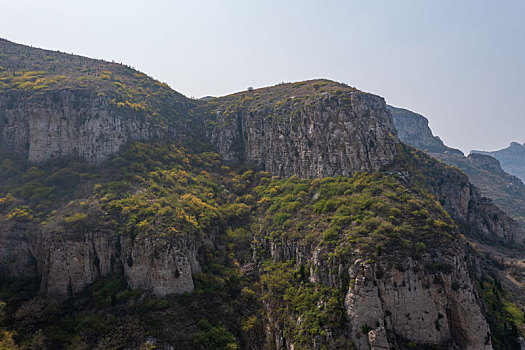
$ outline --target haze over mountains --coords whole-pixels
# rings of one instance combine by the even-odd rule
[[[489,155],[499,160],[504,170],[511,174],[516,176],[525,181],[525,146],[516,142],[512,142],[508,148],[503,149],[496,151],[480,151],[474,150],[471,152],[476,153]]]
[[[433,135],[428,125],[428,120],[419,114],[403,109],[388,106],[391,112],[398,130],[400,139],[408,144],[426,152],[436,158],[450,165],[456,166],[467,174],[471,182],[477,186],[486,196],[492,198],[498,206],[524,225],[525,223],[525,186],[520,178],[512,175],[525,163],[525,158],[520,163],[519,153],[522,147],[519,143],[512,147],[513,151],[509,149],[493,153],[475,151],[466,157],[461,151],[444,145],[440,138]],[[500,154],[505,154],[507,167],[502,168],[498,159],[501,158]],[[514,164],[514,172],[509,171],[509,164]],[[492,158],[492,154],[500,158]]]
[[[0,39],[0,300],[1,346],[60,349],[326,349],[520,349],[525,333],[523,248],[525,241],[522,212],[518,208],[525,195],[522,181],[503,172],[493,158],[482,155],[465,157],[433,136],[424,117],[387,106],[383,98],[340,83],[322,79],[283,84],[200,101],[187,98],[142,73],[122,65],[24,46]],[[465,173],[437,159],[464,167]]]

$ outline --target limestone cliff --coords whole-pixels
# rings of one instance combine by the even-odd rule
[[[98,164],[114,155],[126,144],[136,141],[170,140],[197,148],[207,140],[198,133],[199,120],[193,117],[194,102],[144,74],[124,65],[20,45],[0,39],[0,150],[19,153],[35,162],[56,158],[79,157]]]
[[[452,220],[438,203],[397,175],[373,175],[359,174],[350,179],[336,178],[309,180],[292,179],[276,181],[266,186],[268,192],[262,192],[262,198],[272,194],[261,206],[277,217],[288,208],[287,201],[295,200],[301,203],[285,223],[271,219],[258,211],[255,238],[254,259],[266,259],[269,255],[273,262],[265,261],[259,264],[266,312],[272,348],[281,349],[312,348],[397,349],[423,348],[464,349],[492,349],[491,331],[487,322],[485,308],[476,285],[481,276],[477,255],[465,242]],[[415,208],[424,201],[425,212],[401,210],[408,207]],[[297,188],[307,192],[291,200],[290,194]],[[315,333],[315,337],[303,336],[309,332]],[[366,216],[374,213],[374,220]],[[440,224],[428,226],[431,221]],[[364,203],[374,203],[370,208]],[[314,293],[315,300],[308,298]]]
[[[379,264],[368,264],[358,260],[350,269],[350,275],[355,281],[354,285],[349,289],[345,299],[345,303],[352,336],[356,339],[357,349],[389,349],[393,346],[412,343],[417,344],[439,344],[448,348],[458,347],[466,350],[492,349],[489,327],[480,308],[476,291],[466,264],[460,255],[444,258],[440,263],[445,264],[453,271],[432,273],[428,269],[416,262],[407,260],[401,268],[384,268]],[[363,324],[369,327],[368,335],[363,336]],[[382,277],[377,279],[379,270]]]
[[[345,291],[338,297],[344,300],[344,335],[350,339],[355,349],[408,349],[415,346],[423,347],[439,347],[445,349],[492,349],[491,334],[480,297],[473,281],[480,278],[473,266],[477,266],[476,256],[466,254],[467,248],[459,241],[444,243],[437,236],[433,237],[434,245],[429,252],[415,258],[405,255],[402,251],[386,252],[379,258],[370,259],[360,255],[359,249],[355,249],[351,256],[342,257],[328,248],[325,244],[313,245],[294,236],[293,239],[266,240],[267,248],[275,261],[292,261],[298,266],[310,266],[305,273],[310,282],[320,290],[326,287]],[[312,322],[304,315],[299,317],[295,326],[286,325],[281,318],[278,322],[278,304],[267,298],[266,308],[269,315],[269,336],[276,349],[292,349],[305,347],[289,328],[302,326],[301,322]],[[344,345],[336,342],[342,329],[334,329],[332,324],[325,324],[323,335],[310,340],[314,345],[306,348],[338,348],[335,344]],[[322,309],[326,300],[319,295],[318,308]],[[294,314],[289,314],[292,321],[298,317]],[[340,245],[335,252],[345,250]],[[298,292],[305,288],[302,284]],[[289,310],[295,310],[293,304]]]
[[[87,348],[141,348],[148,334],[155,334],[164,348],[237,348],[236,338],[243,338],[241,348],[263,349],[336,348],[380,349],[434,346],[453,349],[492,349],[491,332],[476,283],[481,277],[476,252],[470,249],[461,233],[474,240],[511,245],[525,241],[525,232],[472,186],[464,174],[400,143],[391,113],[382,98],[324,79],[258,89],[219,98],[192,101],[130,67],[26,47],[0,40],[0,161],[0,173],[10,177],[0,180],[0,277],[1,281],[32,280],[38,284],[39,297],[66,300],[71,309],[35,320],[29,315],[31,300],[10,315],[17,327],[28,344],[40,326],[51,338],[64,316],[83,317],[96,309],[94,317],[64,328],[72,331],[69,338],[48,340],[50,348],[70,347]],[[398,134],[444,154],[460,155],[429,133],[427,121],[419,119],[414,123],[404,120],[408,132]],[[113,275],[122,276],[123,284],[87,295],[101,279]],[[470,165],[497,174],[493,160],[470,157]],[[70,164],[79,157],[98,166],[82,172]],[[225,335],[226,344],[208,345],[208,335]],[[186,152],[173,144],[200,152]],[[93,306],[100,299],[110,302]],[[173,327],[183,335],[172,334]]]
[[[201,271],[197,258],[197,251],[200,241],[185,237],[176,237],[171,239],[151,238],[139,238],[132,240],[128,237],[120,235],[109,227],[94,225],[90,225],[85,229],[64,231],[51,224],[42,229],[31,225],[21,227],[2,225],[0,239],[0,276],[4,279],[31,279],[39,281],[40,295],[65,299],[82,292],[85,288],[100,278],[122,271],[130,287],[148,290],[156,295],[163,296],[168,294],[189,292],[194,289],[193,275]]]
[[[496,206],[490,198],[483,196],[479,189],[470,183],[468,177],[456,169],[444,166],[441,162],[429,158],[424,164],[416,164],[415,168],[419,167],[424,178],[408,175],[408,181],[424,181],[428,189],[434,194],[436,198],[463,230],[466,235],[472,238],[510,246],[525,243],[525,228]],[[414,169],[413,174],[419,173]]]
[[[268,171],[274,175],[284,177],[295,175],[312,178],[339,175],[348,176],[358,171],[374,171],[391,162],[395,156],[395,145],[398,141],[394,125],[382,98],[331,82],[321,80],[292,84],[285,84],[270,88],[261,89],[217,99],[212,106],[216,114],[215,125],[211,131],[211,140],[225,161],[238,164],[244,162]]]
[[[0,94],[0,148],[6,151],[16,152],[24,155],[31,161],[38,162],[48,159],[71,157],[79,157],[94,162],[99,163],[116,154],[123,145],[134,141],[160,139],[165,134],[157,120],[142,113],[119,108],[106,97],[97,95],[96,91],[74,90],[63,90],[43,93],[30,93],[23,91],[12,91]]]

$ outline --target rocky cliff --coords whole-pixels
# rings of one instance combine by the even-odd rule
[[[472,153],[475,153],[489,155],[499,160],[503,169],[510,174],[518,177],[523,181],[525,181],[525,145],[520,144],[516,142],[512,142],[509,147],[500,150],[488,152],[484,151],[479,151],[473,150]]]
[[[431,192],[449,214],[457,223],[468,237],[511,246],[525,243],[525,228],[496,206],[491,199],[483,196],[479,189],[470,183],[468,177],[456,168],[444,166],[443,163],[405,146],[405,152],[414,154],[412,159],[402,168],[409,169],[405,175],[408,182],[423,183],[425,188]],[[400,171],[399,165],[405,161],[401,160],[391,166],[391,171]]]
[[[445,146],[442,140],[438,136],[434,136],[428,125],[428,119],[420,115],[405,109],[387,106],[392,115],[400,139],[404,142],[416,148],[432,153],[445,153],[462,154],[462,151]]]
[[[346,310],[349,320],[352,334],[356,339],[356,348],[387,349],[406,343],[421,344],[438,344],[452,348],[456,346],[463,349],[492,349],[489,328],[478,303],[475,286],[470,282],[472,278],[465,263],[460,255],[445,258],[440,263],[450,267],[452,271],[448,273],[432,273],[416,262],[408,260],[401,268],[383,268],[379,265],[367,264],[362,261],[356,261],[350,271],[351,276],[355,281],[354,287],[349,289],[345,299]],[[374,325],[366,336],[362,336],[362,325]],[[383,277],[377,280],[378,269]]]
[[[497,159],[488,156],[484,156],[473,153],[466,158],[461,152],[446,146],[439,140],[441,146],[437,147],[434,136],[428,126],[428,122],[423,116],[406,110],[390,107],[391,112],[402,141],[423,151],[449,165],[456,166],[467,174],[470,182],[478,188],[471,191],[492,199],[497,206],[514,219],[523,225],[525,221],[525,186],[520,179],[503,171]],[[499,210],[491,209],[489,211],[494,212]]]
[[[204,348],[225,349],[365,349],[410,348],[491,349],[493,344],[517,341],[524,318],[492,276],[484,271],[462,233],[470,240],[515,245],[525,240],[523,230],[473,187],[465,175],[400,142],[389,110],[382,98],[327,80],[299,82],[198,101],[189,100],[162,84],[125,66],[21,46],[0,40],[0,91],[0,296],[9,300],[8,325],[19,332],[18,340],[32,347],[96,349],[156,347],[186,349]],[[459,155],[430,134],[425,120],[410,125],[410,139],[422,137],[441,153]],[[470,157],[474,167],[495,173],[492,160]],[[488,288],[497,300],[489,300],[483,288],[485,278],[495,287]],[[33,281],[37,290],[28,292],[20,281]]]
[[[367,183],[368,187],[360,193],[360,187],[353,188],[345,181],[330,179],[312,186],[308,195],[303,197],[301,209],[285,222],[284,228],[258,214],[260,231],[256,237],[273,259],[273,264],[264,264],[261,280],[267,292],[264,298],[271,329],[270,336],[277,349],[346,347],[341,337],[348,337],[356,349],[376,349],[440,347],[450,349],[492,349],[490,331],[474,280],[480,279],[479,270],[473,269],[477,264],[475,256],[466,253],[468,249],[457,234],[456,228],[446,226],[446,215],[439,207],[425,206],[429,216],[436,220],[443,220],[443,225],[426,234],[424,227],[418,225],[428,219],[404,212],[395,219],[378,206],[368,210],[375,213],[378,227],[373,224],[363,222],[364,227],[375,231],[371,236],[360,236],[359,221],[343,227],[344,213],[352,213],[354,218],[360,218],[359,209],[346,207],[359,198],[370,196],[373,202],[380,197],[392,212],[425,198],[413,192],[410,201],[404,203],[402,198],[393,196],[383,197],[390,188],[399,193],[403,191],[402,180],[376,178]],[[281,209],[277,210],[276,216],[286,207],[285,196],[294,189],[289,182],[278,182],[277,196],[264,205],[272,208],[281,201]],[[394,220],[396,227],[404,226],[403,243],[380,227],[389,226],[382,220]],[[336,202],[326,213],[315,204],[313,213],[309,203],[323,203],[324,199]],[[316,293],[316,301],[310,305],[314,310],[304,311],[308,301],[307,290]],[[322,329],[313,338],[304,337],[305,333],[312,331],[317,319]],[[323,237],[312,235],[312,231],[325,229],[322,222],[331,222]],[[283,300],[289,300],[285,317],[279,313]],[[366,177],[358,177],[353,180],[357,185],[366,182]],[[340,188],[327,197],[326,188]],[[276,230],[272,236],[264,234],[268,230]],[[297,229],[305,219],[308,224]],[[294,185],[302,188],[301,182]],[[319,196],[308,196],[313,192]],[[417,232],[417,238],[410,232]],[[334,232],[329,228],[338,227]]]
[[[12,91],[1,94],[0,101],[0,146],[4,151],[21,153],[31,161],[38,162],[48,159],[57,159],[69,157],[80,157],[93,162],[99,163],[114,155],[126,144],[132,141],[161,139],[165,134],[157,120],[141,113],[118,108],[106,97],[97,95],[96,91],[70,90],[60,90],[46,93],[33,93],[22,91]]]
[[[262,89],[220,98],[213,102],[212,107],[216,115],[214,127],[211,131],[211,140],[225,161],[238,164],[244,162],[268,171],[274,175],[285,177],[295,175],[312,178],[339,175],[348,176],[358,171],[373,171],[393,161],[398,140],[394,126],[383,99],[336,83],[322,80],[317,80],[293,84],[285,84],[271,88]]]
[[[0,245],[0,274],[3,279],[26,279],[39,281],[39,293],[44,296],[61,299],[66,299],[84,291],[86,287],[101,278],[122,271],[129,286],[133,288],[152,291],[156,295],[164,296],[169,294],[189,292],[194,289],[193,276],[201,271],[197,258],[197,250],[202,243],[194,239],[192,235],[167,239],[146,237],[133,239],[119,234],[109,226],[88,224],[84,229],[75,228],[64,230],[60,225],[48,224],[41,227],[28,224],[11,224],[3,222],[1,226]]]
[[[114,155],[125,145],[135,141],[168,139],[197,147],[207,140],[194,132],[199,121],[193,115],[194,103],[165,85],[127,66],[53,51],[31,48],[4,40],[0,40],[0,123],[0,149],[21,154],[35,162],[56,158],[79,157],[98,164]]]

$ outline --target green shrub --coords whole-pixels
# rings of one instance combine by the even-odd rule
[[[221,323],[216,326],[212,326],[207,320],[201,319],[198,323],[198,331],[193,336],[193,341],[195,346],[204,348],[205,349],[230,350],[238,349],[238,345],[236,340],[232,333]]]

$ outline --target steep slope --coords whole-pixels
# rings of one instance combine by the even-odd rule
[[[232,163],[247,163],[268,171],[277,176],[287,176],[316,177],[340,175],[348,176],[357,171],[373,171],[393,161],[398,141],[394,125],[382,98],[362,92],[344,85],[325,80],[316,80],[286,84],[236,94],[208,101],[208,106],[214,118],[211,133],[211,141],[226,161]]]
[[[436,346],[475,349],[491,348],[484,318],[478,310],[475,287],[468,282],[473,277],[459,252],[464,251],[457,229],[448,215],[433,198],[399,176],[376,173],[372,175],[359,174],[351,178],[328,178],[312,180],[287,179],[256,188],[265,200],[264,207],[274,213],[274,220],[268,214],[258,215],[261,232],[256,235],[257,241],[270,248],[272,262],[265,263],[261,280],[264,286],[265,304],[273,324],[273,337],[280,348],[346,348],[337,325],[343,322],[356,349],[397,348]],[[471,323],[458,314],[467,314],[475,321]],[[444,304],[454,312],[445,311]],[[344,304],[336,303],[344,297]],[[273,232],[269,236],[263,232]]]
[[[517,246],[524,241],[523,231],[470,184],[464,174],[400,143],[390,114],[382,98],[325,79],[289,84],[192,102],[161,84],[123,66],[29,48],[4,41],[2,95],[4,99],[0,172],[0,299],[8,302],[0,326],[18,331],[15,340],[24,347],[62,349],[135,349],[155,347],[169,349],[371,349],[392,348],[502,349],[515,347],[523,330],[524,313],[513,304],[487,262],[466,240]],[[107,128],[92,128],[93,120],[105,119]]]
[[[119,343],[124,348],[137,348],[147,340],[144,331],[154,336],[156,344],[188,349],[199,347],[223,348],[222,340],[206,334],[223,328],[227,343],[238,342],[246,349],[279,348],[348,348],[353,343],[360,349],[384,343],[399,347],[438,345],[471,349],[490,348],[489,328],[475,286],[476,273],[464,259],[467,249],[456,225],[438,202],[413,180],[389,172],[359,173],[351,177],[313,179],[274,178],[267,172],[231,172],[214,153],[190,154],[176,148],[159,145],[137,144],[100,168],[92,168],[79,175],[88,181],[70,184],[71,192],[61,194],[58,209],[47,188],[64,173],[73,174],[86,163],[65,162],[60,165],[13,167],[16,159],[5,159],[1,168],[19,172],[2,200],[0,269],[6,289],[14,280],[27,281],[24,286],[35,286],[41,298],[25,300],[11,291],[9,303],[17,312],[10,315],[12,324],[20,332],[22,341],[34,342],[37,330],[42,328],[48,347],[61,348],[68,344],[110,349]],[[48,309],[49,297],[66,298],[77,306]],[[52,333],[55,326],[71,330],[68,334]],[[90,315],[111,315],[93,323]],[[135,327],[143,330],[131,336],[126,334]],[[198,322],[198,328],[185,328]],[[185,297],[168,296],[185,293]]]
[[[428,121],[425,117],[405,109],[393,107],[389,105],[387,108],[391,112],[400,140],[407,144],[424,151],[432,153],[445,153],[462,154],[461,151],[445,146],[442,140],[438,137],[433,135],[428,125]]]
[[[525,145],[520,144],[516,142],[512,142],[508,148],[503,149],[496,151],[489,152],[473,150],[472,153],[475,153],[489,155],[499,160],[503,169],[510,174],[518,177],[523,181],[525,181]]]
[[[467,174],[471,182],[481,190],[482,194],[492,199],[497,206],[523,225],[525,224],[525,186],[520,179],[503,171],[498,160],[490,156],[472,153],[466,157],[457,155],[453,156],[432,155],[451,165],[455,165]]]
[[[456,166],[467,174],[471,182],[480,190],[483,195],[492,199],[496,205],[521,224],[525,224],[525,186],[521,180],[503,171],[497,159],[473,153],[466,157],[459,151],[446,146],[437,137],[433,136],[428,124],[428,120],[421,115],[402,109],[389,106],[401,140],[410,145],[424,151],[447,164]]]
[[[93,162],[100,162],[117,153],[125,143],[142,140],[174,139],[197,147],[205,140],[195,133],[197,120],[192,113],[194,103],[163,84],[152,79],[144,74],[126,66],[53,51],[32,48],[0,39],[0,149],[21,153],[31,161],[68,157],[80,157]]]

